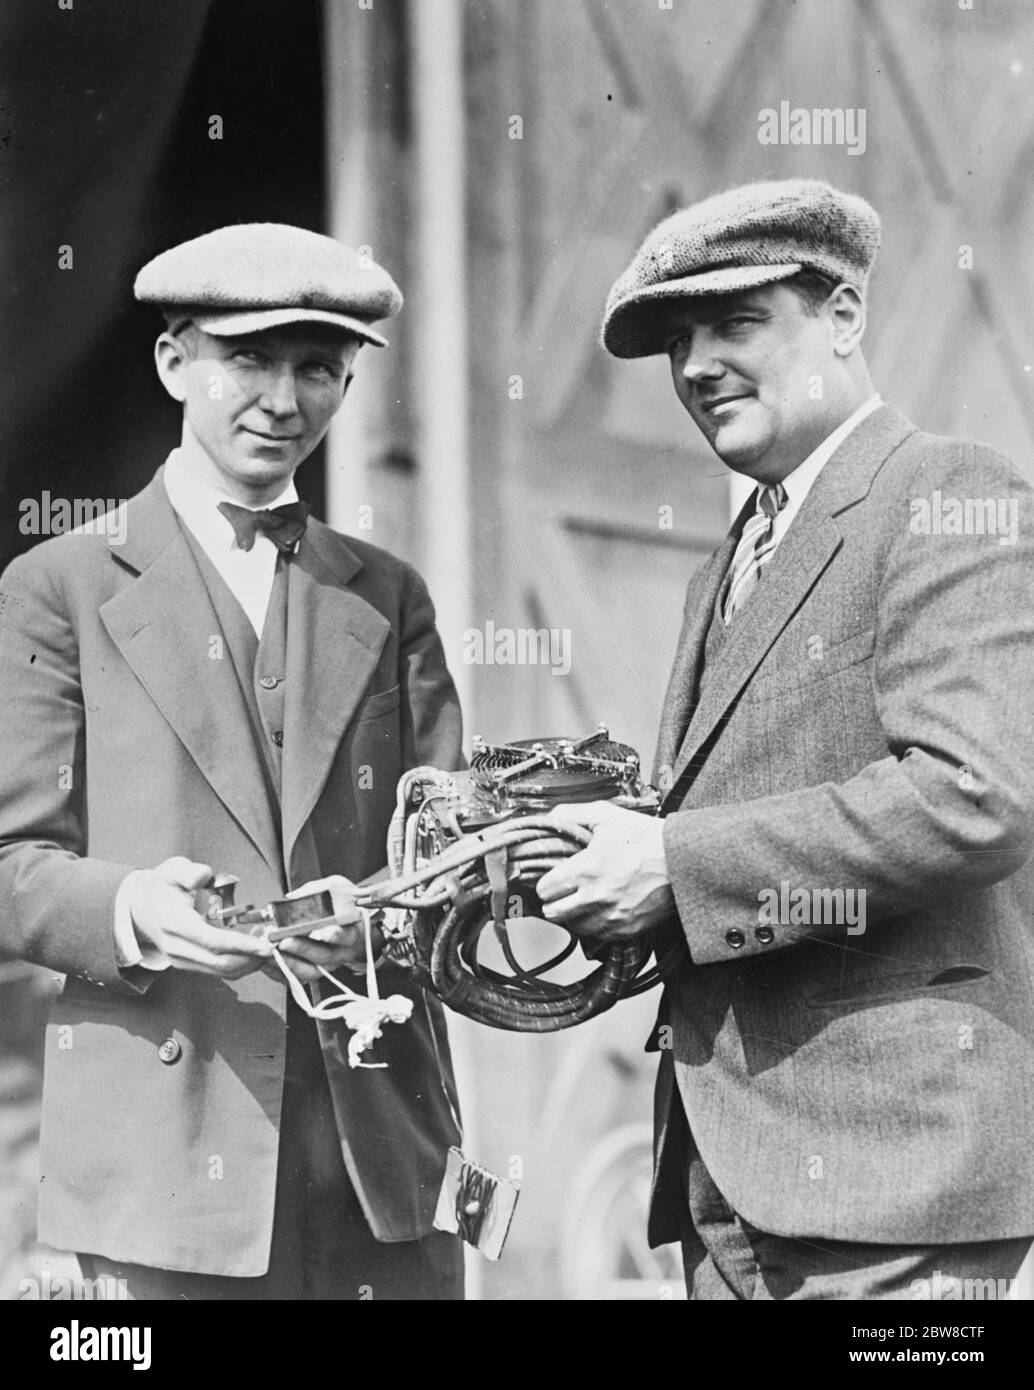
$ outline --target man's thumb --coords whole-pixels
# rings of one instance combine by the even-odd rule
[[[562,825],[571,826],[578,826],[587,831],[594,831],[600,823],[612,815],[616,808],[606,802],[595,801],[586,803],[566,803],[555,806],[549,813],[549,818]]]
[[[154,872],[167,883],[172,886],[191,891],[201,888],[213,879],[213,871],[210,866],[193,862],[182,856],[175,856],[164,861],[155,868]]]

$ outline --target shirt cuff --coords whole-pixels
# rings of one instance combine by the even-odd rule
[[[171,961],[165,953],[151,943],[138,937],[135,929],[129,904],[131,887],[144,871],[136,870],[126,876],[120,885],[115,898],[113,930],[116,961],[121,971],[140,966],[155,971],[167,970],[171,965]]]

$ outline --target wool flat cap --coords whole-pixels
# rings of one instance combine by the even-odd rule
[[[180,312],[204,331],[219,336],[243,335],[301,320],[333,324],[378,347],[387,341],[369,325],[397,313],[404,301],[396,283],[383,268],[333,238],[282,223],[254,223],[222,227],[167,250],[148,262],[135,278],[134,293],[138,300]]]
[[[671,215],[651,231],[626,270],[613,285],[607,299],[602,330],[602,343],[615,357],[644,357],[665,350],[658,331],[658,307],[665,301],[687,296],[730,293],[781,280],[810,268],[863,290],[880,242],[880,219],[867,201],[817,180],[797,179],[754,183],[725,191]]]

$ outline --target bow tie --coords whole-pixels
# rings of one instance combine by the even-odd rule
[[[229,502],[218,503],[218,509],[229,521],[233,527],[239,548],[245,552],[252,549],[256,535],[260,530],[265,533],[281,552],[291,553],[305,530],[310,509],[308,502],[296,501],[272,509],[252,510]]]

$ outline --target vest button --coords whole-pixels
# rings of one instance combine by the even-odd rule
[[[743,932],[737,929],[731,929],[726,933],[725,938],[729,946],[734,949],[739,949],[744,945],[745,939]]]
[[[267,675],[259,678],[259,684],[261,688],[268,690],[275,689],[279,682],[277,677]]]
[[[278,730],[272,734],[273,743],[278,747],[283,747],[284,736],[282,731]]]
[[[182,1049],[180,1045],[176,1040],[168,1038],[161,1043],[158,1049],[158,1054],[160,1061],[167,1065],[171,1065],[178,1061],[182,1054]]]

